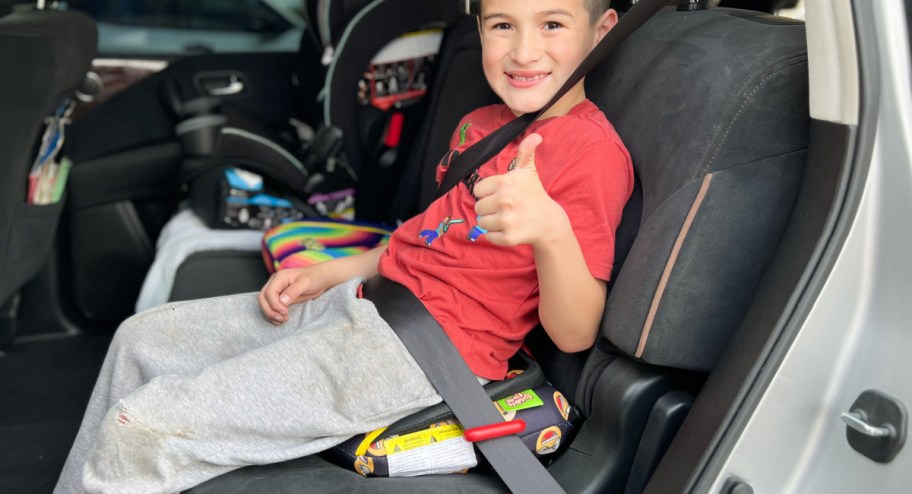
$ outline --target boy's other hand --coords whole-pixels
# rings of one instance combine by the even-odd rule
[[[561,225],[569,226],[569,221],[563,209],[546,192],[537,173],[535,161],[535,150],[542,141],[542,136],[532,133],[520,143],[517,154],[515,167],[508,173],[485,178],[476,184],[474,192],[478,199],[475,206],[475,212],[479,215],[478,226],[487,230],[485,237],[494,244],[508,246],[524,244],[537,245],[564,231]]]
[[[319,270],[310,267],[308,268],[288,269],[280,270],[272,275],[260,291],[257,297],[260,308],[265,318],[275,325],[280,325],[288,320],[288,309],[290,305],[319,297],[328,288],[319,274]]]

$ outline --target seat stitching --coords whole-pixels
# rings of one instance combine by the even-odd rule
[[[706,161],[702,172],[706,173],[715,160],[723,146],[731,130],[741,114],[756,93],[772,78],[781,72],[791,69],[806,62],[806,58],[802,57],[798,57],[785,60],[786,64],[778,69],[767,74],[744,99],[738,110],[729,122],[729,124],[723,133],[710,159]]]
[[[766,75],[748,95],[744,98],[738,111],[731,119],[721,137],[714,137],[713,140],[719,139],[718,143],[710,147],[706,153],[712,152],[712,157],[707,160],[697,160],[705,164],[700,173],[705,175],[721,149],[739,115],[756,92],[773,76],[780,72],[793,68],[797,65],[806,64],[807,60],[807,53],[803,49],[785,55],[771,65],[784,64],[779,68]],[[650,214],[641,218],[641,224],[645,224],[660,207],[664,203],[682,188],[680,187],[665,195],[657,206],[651,210]],[[727,169],[788,153],[789,152],[761,157],[754,160],[726,167]],[[770,65],[762,67],[747,77],[745,81],[751,81],[759,74],[768,69]],[[738,90],[726,106],[730,105],[742,91]],[[715,170],[715,173],[723,170]]]

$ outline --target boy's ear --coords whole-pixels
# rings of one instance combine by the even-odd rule
[[[479,35],[481,38],[482,34],[482,25],[481,16],[482,15],[478,14],[474,17],[476,17],[476,22],[478,30]]]
[[[596,43],[597,43],[618,23],[618,13],[613,9],[607,9],[597,22],[596,27],[597,36]]]

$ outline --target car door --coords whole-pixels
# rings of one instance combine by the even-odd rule
[[[912,372],[912,362],[908,357],[912,335],[908,328],[909,278],[912,274],[912,231],[907,213],[912,209],[912,134],[909,127],[912,114],[909,37],[910,2],[896,1],[838,1],[828,5],[831,25],[826,29],[809,30],[809,45],[839,53],[812,72],[812,78],[826,79],[832,88],[830,104],[812,107],[812,114],[846,126],[849,145],[841,156],[852,171],[844,177],[844,194],[839,197],[832,221],[832,236],[820,248],[820,262],[796,304],[793,319],[775,344],[720,445],[705,477],[694,492],[810,492],[843,493],[866,492],[907,493],[912,482],[912,455],[906,442],[912,390],[908,380]],[[830,141],[831,149],[839,149],[842,142]]]
[[[73,304],[79,316],[93,321],[113,323],[130,314],[143,279],[154,256],[156,236],[183,197],[181,171],[187,156],[174,127],[183,120],[207,112],[234,112],[258,127],[270,128],[285,125],[292,116],[306,121],[315,115],[315,90],[322,82],[319,70],[301,69],[298,52],[304,22],[293,8],[294,2],[274,0],[142,0],[130,2],[74,0],[67,8],[85,11],[97,20],[100,46],[86,92],[96,92],[77,109],[66,150],[75,163],[69,182],[70,199],[63,244],[66,253],[60,275],[72,286]]]

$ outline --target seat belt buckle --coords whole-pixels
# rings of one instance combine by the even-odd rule
[[[483,441],[520,433],[526,429],[526,424],[523,420],[518,419],[506,422],[495,423],[464,430],[464,440],[471,443]]]

